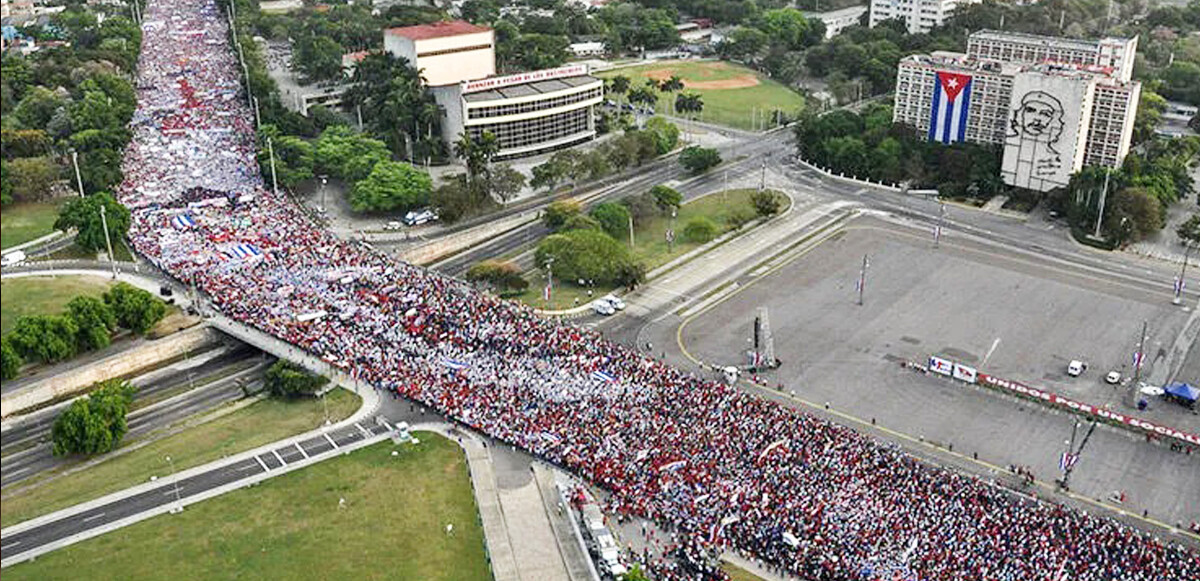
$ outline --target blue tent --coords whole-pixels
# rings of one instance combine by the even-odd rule
[[[1200,389],[1187,383],[1175,382],[1166,387],[1165,392],[1168,394],[1186,401],[1196,402],[1200,394]]]

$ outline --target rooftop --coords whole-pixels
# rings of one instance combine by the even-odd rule
[[[486,32],[491,31],[488,27],[476,25],[461,20],[441,21],[429,24],[418,25],[385,29],[385,35],[394,35],[404,37],[414,41]]]
[[[1115,43],[1125,43],[1130,41],[1131,39],[1109,37],[1101,40],[1089,40],[1047,36],[1024,33],[989,30],[980,30],[971,34],[968,39],[1006,40],[1084,50],[1096,50],[1101,42]]]
[[[536,81],[511,85],[485,91],[464,94],[462,98],[468,102],[478,102],[491,101],[551,93],[600,81],[595,77],[588,75],[578,76]]]

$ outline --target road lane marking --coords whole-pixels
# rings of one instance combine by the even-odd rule
[[[990,348],[987,352],[980,366],[982,367],[988,363],[988,361],[997,347],[1001,340],[998,336],[994,341]]]
[[[329,442],[334,449],[340,448],[339,447],[335,441],[330,437],[328,433],[323,433],[324,438]]]
[[[240,467],[236,470],[241,471],[246,471],[250,470],[255,469],[255,465],[248,465]]]
[[[365,438],[369,438],[372,434],[356,422],[355,424],[354,424],[363,435]]]
[[[271,451],[275,458],[280,462],[281,466],[286,466],[287,462],[283,460],[282,456],[278,453],[278,451],[273,449]]]
[[[13,548],[22,544],[22,542],[20,541],[16,541],[11,543],[3,545],[0,545],[0,550],[7,550]]]
[[[309,458],[309,454],[300,446],[299,442],[295,442],[294,445],[300,452],[306,460],[307,459]]]
[[[27,466],[25,467],[14,470],[10,470],[5,476],[12,476],[26,472],[30,470],[30,467]]]
[[[83,519],[82,518],[82,522],[87,522],[98,519],[104,517],[106,513],[102,512],[95,515],[90,516]]]
[[[269,472],[270,468],[265,464],[260,457],[256,455],[255,459],[259,464],[262,468],[264,472]]]

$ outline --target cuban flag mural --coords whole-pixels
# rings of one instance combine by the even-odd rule
[[[935,85],[933,95],[928,140],[947,144],[964,141],[971,95],[972,77],[968,75],[942,71],[935,73]]]

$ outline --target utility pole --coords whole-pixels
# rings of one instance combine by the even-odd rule
[[[256,129],[261,129],[261,119],[260,114],[259,101],[256,96],[251,95],[251,99],[252,101],[255,118]]]
[[[868,266],[868,255],[864,254],[860,271],[860,275],[856,285],[858,293],[858,305],[861,306],[864,304],[864,295],[866,278],[866,274]]]
[[[320,191],[320,206],[319,208],[321,212],[325,212],[326,206],[326,191],[327,179],[328,179],[326,175],[319,176],[321,184]]]
[[[106,206],[101,203],[100,210],[100,215],[102,222],[109,259],[112,270],[112,279],[117,279],[118,273],[115,258],[112,247],[111,240],[107,224],[106,215]]]
[[[631,213],[628,218],[629,238],[630,247],[631,249],[635,248],[634,229],[634,225],[632,215]]]
[[[760,181],[759,188],[758,186],[758,191],[761,192],[765,189],[765,182],[766,162],[764,159],[761,164]]]
[[[554,257],[552,256],[547,258],[545,265],[547,273],[547,284],[544,290],[544,296],[545,308],[549,311],[553,280],[552,265],[554,261]]]
[[[269,153],[273,192],[278,197],[278,187],[275,162],[272,140],[269,136],[267,142]]]
[[[82,184],[81,175],[78,164],[78,152],[72,149],[71,153],[75,176],[77,181],[77,186],[79,195],[81,198],[85,197],[84,189]]]
[[[1178,305],[1182,304],[1183,300],[1183,293],[1185,285],[1185,276],[1189,258],[1190,251],[1192,244],[1188,240],[1185,244],[1185,252],[1184,259],[1179,276],[1175,282],[1173,304]]]
[[[1094,237],[1098,239],[1101,237],[1101,226],[1105,207],[1111,172],[1106,168],[1104,184],[1099,202],[1098,214],[1094,233]]]

